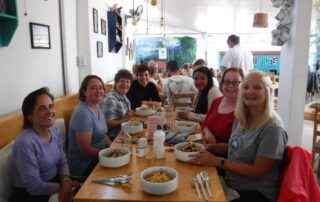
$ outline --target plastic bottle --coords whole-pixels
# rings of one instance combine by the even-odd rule
[[[159,125],[158,124],[157,129],[154,133],[153,143],[154,155],[155,159],[163,159],[165,156],[165,149],[164,144],[165,138],[165,134],[161,127],[161,125]]]

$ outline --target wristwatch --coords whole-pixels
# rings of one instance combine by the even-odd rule
[[[220,168],[224,168],[225,159],[224,158],[219,158],[221,159],[220,162],[219,168],[220,166]]]

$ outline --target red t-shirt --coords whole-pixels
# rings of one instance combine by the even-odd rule
[[[226,114],[222,114],[218,112],[218,109],[223,97],[218,97],[220,98],[215,99],[212,104],[206,116],[205,120],[202,125],[202,129],[203,128],[207,127],[211,133],[215,136],[218,143],[228,143],[231,134],[233,122],[234,120],[234,112],[231,112]]]

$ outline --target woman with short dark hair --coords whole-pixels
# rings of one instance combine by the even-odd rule
[[[138,66],[136,70],[137,70],[136,75],[137,79],[132,81],[130,89],[127,94],[127,96],[130,101],[132,109],[134,109],[142,105],[142,101],[156,101],[160,102],[161,100],[157,89],[155,85],[151,82],[149,82],[150,76],[150,70],[147,65],[142,64]]]
[[[115,82],[114,89],[110,92],[108,94],[100,105],[105,114],[106,122],[108,126],[108,134],[110,139],[113,141],[121,130],[121,123],[128,121],[131,116],[133,115],[130,102],[126,95],[130,88],[133,77],[131,73],[125,69],[120,69],[116,74],[114,80]]]
[[[12,152],[13,168],[13,183],[14,187],[13,192],[9,200],[11,202],[23,202],[27,201],[38,202],[47,202],[51,194],[59,193],[59,202],[68,202],[72,200],[72,182],[69,176],[69,171],[66,159],[62,147],[61,135],[59,129],[53,126],[55,122],[54,98],[50,93],[48,88],[44,87],[29,94],[24,100],[22,105],[23,119],[23,132],[16,138]]]

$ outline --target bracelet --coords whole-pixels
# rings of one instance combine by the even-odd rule
[[[224,158],[220,158],[221,162],[220,160],[220,165],[219,166],[220,168],[224,168],[225,160]]]
[[[70,183],[72,183],[72,181],[69,177],[65,176],[66,177],[63,177],[61,181],[66,181]]]

